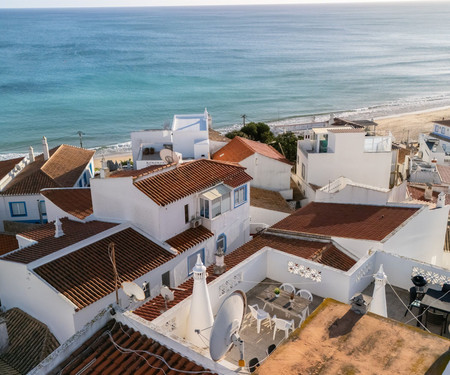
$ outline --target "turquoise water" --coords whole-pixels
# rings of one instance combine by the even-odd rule
[[[450,3],[425,2],[406,4],[364,4],[167,8],[149,8],[38,10],[0,10],[0,152],[3,156],[23,152],[30,144],[40,149],[40,138],[46,134],[51,146],[61,143],[78,144],[77,131],[84,131],[84,146],[92,147],[128,142],[130,131],[148,128],[159,128],[176,113],[201,113],[206,106],[212,115],[215,128],[240,123],[240,115],[246,113],[249,121],[267,121],[294,116],[366,108],[361,113],[389,114],[401,110],[415,110],[450,103]]]

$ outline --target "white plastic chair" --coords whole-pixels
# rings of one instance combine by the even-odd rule
[[[254,304],[256,305],[248,305],[253,318],[257,320],[257,332],[259,335],[261,327],[261,322],[265,319],[269,319],[269,324],[271,329],[271,319],[269,313],[264,310],[259,308],[258,304]]]
[[[279,288],[282,290],[286,291],[286,292],[290,293],[294,292],[295,294],[295,287],[291,284],[287,283],[283,283]]]
[[[298,315],[300,319],[299,326],[297,327],[300,327],[302,323],[306,320],[307,314],[309,314],[309,310],[310,309],[306,308]]]
[[[296,295],[297,295],[308,300],[312,302],[313,301],[313,297],[311,293],[308,290],[302,289],[298,291],[297,291]],[[309,306],[303,311],[306,312],[306,316],[310,315],[309,314]]]
[[[277,318],[275,314],[272,319],[274,323],[274,327],[273,340],[275,340],[277,329],[280,330],[284,330],[285,332],[285,338],[287,339],[289,334],[289,330],[294,330],[294,320],[288,321],[283,319]]]

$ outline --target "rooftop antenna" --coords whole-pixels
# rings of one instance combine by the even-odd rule
[[[174,164],[172,163],[178,164],[179,162],[179,158],[177,154],[173,151],[169,149],[162,149],[160,152],[160,156],[161,160],[163,160],[168,164]]]
[[[165,305],[165,307],[162,311],[161,309],[161,313],[163,313],[168,310],[167,302],[175,300],[174,299],[174,294],[167,286],[163,285],[162,285],[160,289],[160,293],[164,299]]]
[[[141,287],[139,287],[136,283],[132,282],[123,282],[121,285],[123,290],[125,294],[131,298],[138,301],[142,301],[146,298],[144,292]]]
[[[108,246],[108,251],[113,268],[114,276],[115,288],[116,300],[116,304],[119,305],[118,288],[118,275],[115,258],[115,245],[112,241]]]
[[[239,290],[237,290],[225,299],[218,311],[211,331],[210,340],[210,354],[212,359],[217,362],[225,357],[225,356],[233,346],[238,347],[240,354],[239,367],[245,367],[244,354],[244,343],[240,338],[239,334],[242,324],[247,304],[245,293]]]
[[[86,134],[81,131],[78,131],[77,134],[79,135],[80,143],[80,148],[83,148],[82,141],[82,136]]]
[[[242,114],[244,115],[241,115],[241,117],[243,120],[243,127],[245,127],[245,123],[247,115],[246,114]]]

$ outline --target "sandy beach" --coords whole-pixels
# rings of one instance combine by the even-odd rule
[[[111,160],[114,162],[120,162],[125,161],[125,162],[131,159],[132,161],[132,153],[130,152],[128,153],[113,153],[105,155],[104,156],[105,160]],[[97,152],[94,157],[94,168],[96,169],[100,169],[101,167],[101,161],[103,157],[103,154]]]
[[[377,131],[383,131],[390,130],[395,138],[396,142],[406,141],[409,133],[409,140],[417,140],[419,133],[426,132],[430,132],[434,121],[439,120],[446,119],[446,120],[450,119],[450,107],[442,108],[411,113],[394,116],[375,118],[374,121],[378,123]]]

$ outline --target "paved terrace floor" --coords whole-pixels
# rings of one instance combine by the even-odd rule
[[[247,367],[251,358],[257,358],[261,361],[267,356],[266,351],[269,346],[273,344],[277,346],[284,341],[284,331],[278,331],[273,341],[273,329],[270,328],[268,320],[263,321],[261,325],[261,332],[257,335],[256,326],[256,320],[252,318],[248,308],[246,313],[240,335],[245,344],[244,353],[244,357]],[[406,306],[409,302],[409,291],[400,288],[394,287],[397,296],[390,286],[386,284],[386,299],[387,303],[388,317],[403,323],[415,326],[417,321],[410,313],[404,316],[406,309],[399,299],[400,298]],[[263,306],[262,302],[256,298],[269,284],[280,284],[282,283],[269,279],[265,279],[247,293],[247,303],[250,305],[258,304],[261,309]],[[239,358],[239,353],[238,349],[233,347],[226,357],[226,360],[237,365]],[[309,306],[311,314],[322,302],[324,298],[313,295],[313,303]],[[287,317],[282,312],[266,308],[271,316],[276,315],[280,318],[289,320],[293,317]],[[428,325],[428,329],[433,333],[440,335],[440,326]],[[371,296],[373,293],[374,283],[371,283],[362,293]],[[299,318],[294,319],[296,329],[299,325]],[[419,310],[413,307],[413,312],[417,315]],[[446,332],[443,337],[450,338],[450,334]]]

